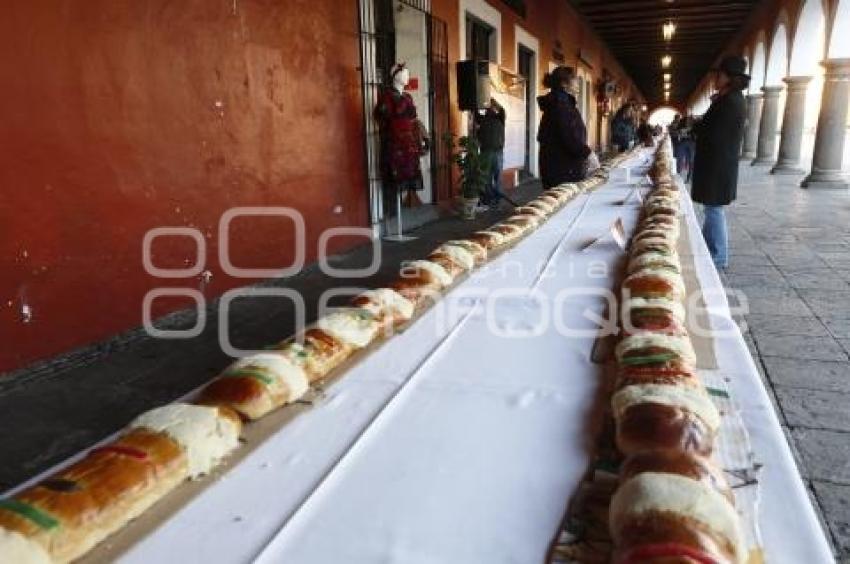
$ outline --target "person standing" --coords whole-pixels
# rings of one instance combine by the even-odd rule
[[[649,125],[648,121],[642,118],[640,124],[637,130],[637,137],[643,147],[654,147],[654,139],[655,133],[653,127]]]
[[[680,130],[682,125],[682,116],[677,113],[668,127],[668,130],[673,149],[673,153],[677,164],[677,170],[680,174],[683,170],[684,161],[683,163],[680,134]]]
[[[704,213],[703,235],[715,265],[719,270],[728,267],[728,233],[724,208],[736,199],[737,189],[739,156],[743,140],[746,111],[746,104],[742,93],[749,85],[750,76],[745,73],[747,66],[746,60],[738,56],[725,57],[715,72],[715,87],[717,91],[709,108],[700,122],[693,127],[696,144],[692,182],[692,199],[703,205]]]
[[[670,136],[673,146],[674,156],[676,160],[678,174],[683,178],[689,178],[693,159],[691,152],[690,141],[690,120],[686,117],[676,114],[669,127]]]
[[[488,180],[480,200],[481,208],[484,212],[488,207],[497,205],[503,196],[500,185],[500,180],[504,162],[504,153],[506,114],[505,110],[495,99],[491,98],[488,105],[482,112],[475,112],[475,120],[477,128],[477,133],[482,159],[489,165]]]
[[[686,115],[683,119],[684,123],[684,128],[685,134],[683,143],[685,148],[685,154],[688,164],[688,168],[686,182],[691,183],[694,166],[695,150],[695,141],[693,135],[694,118],[690,115]]]
[[[625,104],[616,112],[612,122],[612,142],[620,153],[624,152],[632,146],[636,135],[635,116],[636,105],[632,100]]]
[[[566,182],[576,182],[585,178],[589,169],[599,168],[598,158],[587,144],[587,134],[586,127],[578,110],[574,93],[578,90],[575,70],[569,67],[560,66],[544,76],[543,85],[551,90],[546,95],[538,97],[538,104],[542,114],[537,139],[540,145],[539,161],[541,177],[544,189],[553,187]]]

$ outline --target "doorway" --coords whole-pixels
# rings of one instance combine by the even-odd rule
[[[520,181],[525,181],[533,176],[532,153],[533,145],[536,141],[533,137],[534,104],[535,104],[533,84],[534,84],[535,55],[533,51],[522,45],[518,45],[518,51],[517,70],[520,77],[524,79],[525,98],[526,102],[525,107],[525,162],[523,167],[520,171]]]
[[[422,121],[430,135],[432,148],[421,160],[423,187],[417,194],[425,209],[403,209],[404,224],[410,225],[419,216],[437,215],[434,204],[452,198],[450,152],[441,140],[450,132],[450,118],[448,76],[449,68],[446,23],[430,15],[430,0],[360,0],[361,70],[365,132],[364,144],[370,205],[370,220],[374,236],[381,236],[385,230],[385,218],[395,215],[395,207],[386,201],[381,174],[380,151],[380,131],[373,115],[381,90],[389,85],[392,68],[398,62],[405,62],[410,72],[411,80],[406,90],[415,103],[418,119]]]

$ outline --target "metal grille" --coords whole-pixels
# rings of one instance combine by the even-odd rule
[[[373,116],[373,111],[377,104],[380,90],[389,74],[395,58],[395,38],[392,0],[360,0],[361,69],[365,131],[365,154],[370,207],[370,223],[377,226],[383,217],[380,159],[380,135],[378,125]]]
[[[449,76],[449,65],[446,22],[434,17],[429,17],[429,32],[430,90],[429,94],[430,104],[432,148],[431,162],[434,191],[436,201],[445,201],[453,197],[451,166],[451,148],[449,141],[451,133],[450,123]]]

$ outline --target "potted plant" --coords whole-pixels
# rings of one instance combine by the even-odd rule
[[[489,171],[489,163],[482,158],[479,142],[474,137],[464,136],[459,138],[458,145],[459,150],[452,156],[460,171],[462,211],[464,219],[474,219],[480,195],[482,194],[486,184]]]

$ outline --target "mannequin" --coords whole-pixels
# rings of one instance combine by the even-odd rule
[[[423,154],[415,104],[410,94],[404,91],[410,79],[410,73],[403,63],[398,63],[393,69],[391,76],[391,86],[383,88],[374,113],[380,127],[381,149],[381,167],[385,190],[385,196],[394,198],[398,191],[408,191],[408,202],[414,201],[421,203],[415,195],[415,191],[422,190],[423,186],[420,163],[420,159]]]
[[[408,85],[410,77],[409,71],[406,67],[399,65],[400,68],[393,78],[393,88],[400,94],[404,94],[404,88]]]

